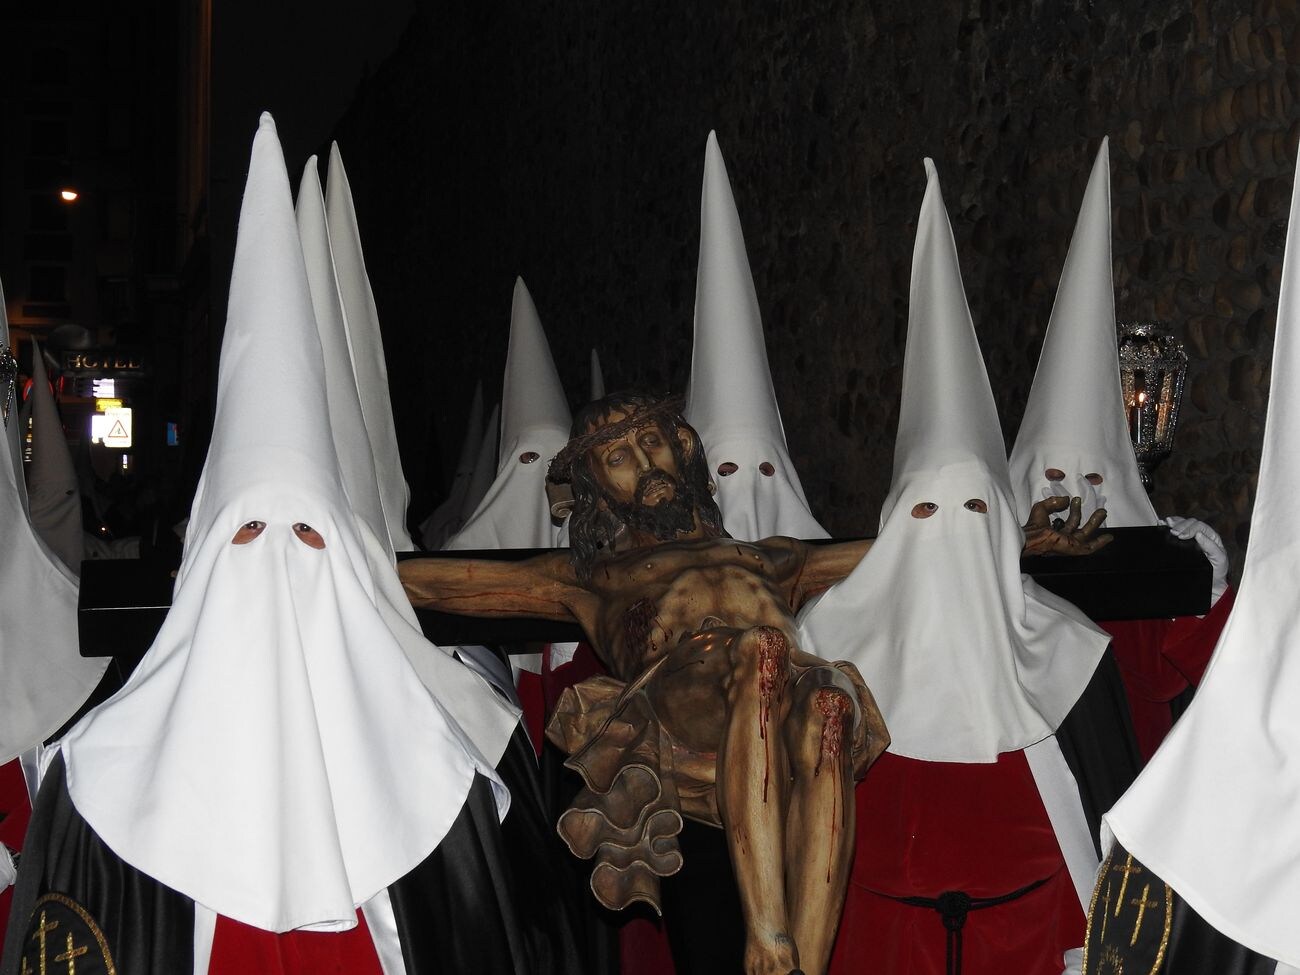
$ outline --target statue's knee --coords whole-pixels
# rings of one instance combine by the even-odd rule
[[[803,672],[796,683],[795,693],[810,730],[810,734],[820,734],[819,729],[828,721],[843,723],[846,731],[851,732],[861,718],[860,708],[855,689],[850,679],[837,668],[828,665],[821,667],[815,667]]]
[[[733,693],[756,692],[765,711],[774,701],[783,698],[790,671],[790,642],[782,631],[774,627],[760,626],[746,631],[738,639],[734,658]]]
[[[801,744],[793,750],[798,754],[794,759],[797,764],[816,775],[825,769],[839,766],[850,758],[853,746],[853,732],[856,715],[856,702],[844,691],[834,685],[812,687],[809,692],[800,696],[798,706],[801,712],[798,733]]]
[[[758,626],[745,631],[737,638],[733,658],[737,668],[758,671],[770,671],[789,668],[790,644],[785,634],[779,629],[768,626]]]

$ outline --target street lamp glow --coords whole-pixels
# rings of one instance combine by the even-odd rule
[[[61,190],[59,195],[62,200],[69,203],[74,202],[79,198],[79,194],[76,190],[69,188],[65,188]]]

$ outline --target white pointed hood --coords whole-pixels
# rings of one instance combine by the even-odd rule
[[[591,351],[590,370],[590,400],[594,402],[605,397],[606,393],[606,388],[598,352],[594,347]]]
[[[4,554],[0,563],[0,765],[42,742],[72,716],[97,685],[108,664],[108,658],[82,658],[79,653],[77,619],[78,583],[69,570],[42,542],[28,518],[17,434],[20,422],[16,388],[11,395],[0,362],[0,400],[0,418],[7,414],[0,437],[0,538],[4,538]],[[0,356],[6,356],[11,342],[0,291]]]
[[[356,380],[348,350],[346,322],[342,312],[315,156],[309,160],[298,192],[297,219],[316,322],[324,358],[330,429],[348,503],[370,530],[365,539],[373,573],[388,581],[395,580],[393,551],[390,542]],[[379,594],[376,602],[426,687],[452,715],[460,729],[467,734],[490,763],[500,760],[517,719],[517,711],[503,702],[472,672],[447,652],[429,643],[423,636],[414,611],[401,589],[389,587]]]
[[[1106,527],[1151,526],[1159,522],[1141,480],[1126,423],[1119,374],[1117,336],[1112,276],[1108,139],[1103,139],[1091,172],[1058,288],[1035,377],[1009,463],[1018,512],[1025,517],[1034,503],[1054,494],[1082,497],[1084,519],[1100,506],[1107,510]],[[1064,473],[1064,480],[1049,481],[1045,473],[1049,468]],[[1086,477],[1091,474],[1101,475],[1101,483],[1094,486]]]
[[[27,497],[32,523],[46,544],[75,576],[79,576],[84,549],[81,502],[75,469],[50,386],[40,347],[33,338],[32,343],[33,372],[32,377],[32,458],[27,477]]]
[[[501,548],[549,548],[556,545],[558,534],[553,524],[544,483],[549,461],[568,442],[571,416],[537,310],[522,279],[516,280],[513,296],[510,337],[503,383],[500,443],[496,477],[467,523],[447,545],[450,551]]]
[[[403,595],[394,569],[378,572],[370,555],[380,541],[348,504],[330,430],[326,373],[281,150],[270,115],[263,115],[253,147],[237,238],[211,445],[198,488],[171,609],[152,646],[122,691],[81,721],[63,741],[69,793],[80,814],[121,859],[214,911],[266,930],[353,928],[355,908],[423,862],[455,821],[476,770],[492,779],[503,809],[508,797],[489,765],[420,682],[385,606]],[[305,523],[320,534],[325,548],[308,545],[294,526]],[[252,522],[264,525],[257,536],[235,545],[235,534]]]
[[[962,286],[956,251],[933,164],[926,159],[927,187],[919,218],[913,260],[908,331],[893,480],[882,510],[880,537],[849,577],[831,589],[802,615],[799,629],[807,649],[829,659],[848,659],[858,666],[881,707],[892,738],[890,751],[914,759],[971,763],[995,761],[1000,753],[1024,748],[1052,734],[1087,684],[1109,640],[1074,607],[1041,590],[1018,569],[1023,537],[1011,494],[997,413]],[[917,505],[936,505],[927,518],[913,517]]]
[[[484,421],[484,409],[482,383],[480,379],[476,384],[454,473],[446,498],[433,511],[420,526],[421,539],[426,549],[433,550],[440,549],[461,524],[461,509],[464,504],[474,472],[477,455],[483,437]]]
[[[348,332],[341,301],[330,242],[324,200],[318,174],[317,157],[313,155],[307,161],[300,184],[295,210],[312,305],[323,353],[330,428],[346,495],[354,512],[381,541],[389,563],[394,560],[384,515],[373,453],[368,447],[369,441],[348,342]]]
[[[325,389],[329,404],[329,425],[348,503],[371,532],[364,537],[373,573],[387,582],[395,581],[393,548],[389,540],[377,476],[348,345],[347,320],[342,311],[329,236],[329,225],[314,156],[308,160],[298,194],[298,228],[325,366]],[[388,585],[377,597],[377,604],[425,685],[490,762],[495,764],[505,751],[518,715],[447,651],[428,643],[404,590]]]
[[[1136,781],[1104,819],[1103,830],[1170,885],[1215,928],[1254,951],[1300,968],[1300,932],[1294,913],[1300,898],[1300,753],[1300,606],[1294,582],[1300,566],[1300,520],[1293,495],[1300,480],[1300,388],[1293,378],[1300,373],[1300,194],[1293,190],[1277,318],[1268,409],[1250,541],[1235,605],[1191,706]]]
[[[717,489],[716,498],[728,534],[749,541],[777,535],[821,539],[829,536],[812,515],[790,456],[771,378],[758,302],[733,193],[715,134],[711,131],[707,141],[701,202],[701,227],[691,376],[684,416],[701,437]]]
[[[365,264],[352,195],[337,144],[332,144],[328,166],[326,209],[336,273],[363,413],[374,457],[374,464],[389,535],[394,551],[410,551],[415,548],[405,524],[409,493],[399,455],[378,313]]]

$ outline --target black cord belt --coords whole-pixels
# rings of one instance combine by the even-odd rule
[[[1005,894],[986,898],[973,898],[964,891],[946,891],[936,897],[906,896],[896,896],[874,891],[878,895],[906,905],[931,909],[938,912],[947,932],[946,955],[946,975],[960,975],[962,967],[962,934],[969,912],[1001,905],[1025,896],[1048,882],[1052,877],[1046,877]]]

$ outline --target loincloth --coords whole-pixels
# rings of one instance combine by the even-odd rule
[[[602,905],[617,911],[640,899],[660,913],[660,879],[680,871],[683,860],[677,837],[685,817],[721,828],[715,785],[717,752],[688,747],[664,727],[647,692],[654,678],[671,658],[665,655],[627,683],[610,676],[593,677],[564,690],[546,729],[547,738],[571,756],[564,764],[581,774],[584,785],[557,823],[557,830],[576,857],[596,860],[591,876],[591,889]],[[826,681],[840,687],[859,706],[858,682],[830,665],[810,669],[790,664],[791,682],[813,672],[831,672]]]

